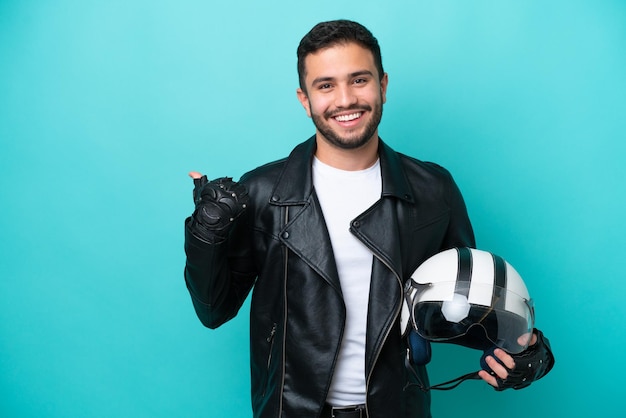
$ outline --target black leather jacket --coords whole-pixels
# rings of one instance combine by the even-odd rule
[[[255,418],[291,418],[318,417],[325,402],[344,328],[345,306],[329,237],[312,182],[311,160],[315,151],[315,137],[296,147],[288,158],[258,168],[241,177],[250,195],[249,209],[238,220],[228,241],[214,246],[199,240],[186,229],[185,247],[187,255],[185,277],[197,315],[205,326],[215,328],[234,317],[252,288],[250,336],[252,403]],[[404,282],[426,258],[444,249],[456,246],[475,246],[473,232],[461,194],[449,173],[440,166],[419,161],[396,152],[380,141],[379,151],[382,179],[382,195],[379,201],[351,222],[350,231],[374,253],[372,272],[366,343],[367,410],[370,418],[430,417],[430,396],[411,384],[413,377],[405,368],[406,342],[402,339],[399,322]],[[423,382],[428,383],[425,367],[418,367]]]

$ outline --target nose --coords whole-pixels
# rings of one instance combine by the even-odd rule
[[[348,108],[354,104],[358,101],[356,94],[352,90],[349,85],[344,85],[336,88],[335,106],[338,108]]]

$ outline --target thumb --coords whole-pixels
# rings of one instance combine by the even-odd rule
[[[202,174],[198,172],[194,171],[192,171],[188,173],[189,177],[190,177],[195,180],[196,179],[200,179],[202,176]]]

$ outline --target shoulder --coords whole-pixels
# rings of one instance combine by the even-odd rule
[[[279,193],[284,193],[284,197],[291,194],[297,189],[299,196],[304,188],[308,190],[310,181],[310,166],[315,144],[314,137],[312,137],[307,140],[297,145],[287,157],[260,166],[248,172],[242,176],[240,182],[244,184],[251,193],[258,193],[262,195],[271,193],[275,188],[280,187]]]
[[[449,171],[437,163],[425,161],[419,159],[397,151],[381,140],[379,151],[381,159],[388,168],[390,173],[394,173],[394,167],[401,168],[408,180],[411,182],[423,180],[426,181],[441,180],[445,181],[451,178]]]
[[[451,178],[450,172],[442,166],[434,162],[420,160],[402,153],[396,152],[399,158],[402,162],[403,167],[409,176],[411,175],[419,177],[432,178],[444,180],[447,180]]]
[[[284,158],[265,164],[247,172],[241,177],[240,182],[248,188],[271,188],[279,177],[284,168],[287,158]]]
[[[396,152],[399,163],[402,167],[406,179],[414,195],[423,197],[428,196],[439,199],[449,200],[451,195],[458,193],[458,188],[454,179],[449,170],[435,162],[424,161],[402,153]]]

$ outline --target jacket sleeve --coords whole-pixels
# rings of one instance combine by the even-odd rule
[[[186,283],[197,315],[202,323],[208,328],[216,328],[234,317],[244,302],[253,284],[256,277],[249,254],[246,230],[245,221],[238,220],[228,240],[218,244],[212,244],[205,242],[192,234],[189,228],[190,218],[185,220],[185,243],[186,263],[184,273]]]
[[[448,172],[449,178],[449,184],[447,197],[450,208],[450,221],[442,245],[442,249],[446,249],[454,247],[465,247],[476,248],[475,237],[464,200],[460,191],[452,177]]]

